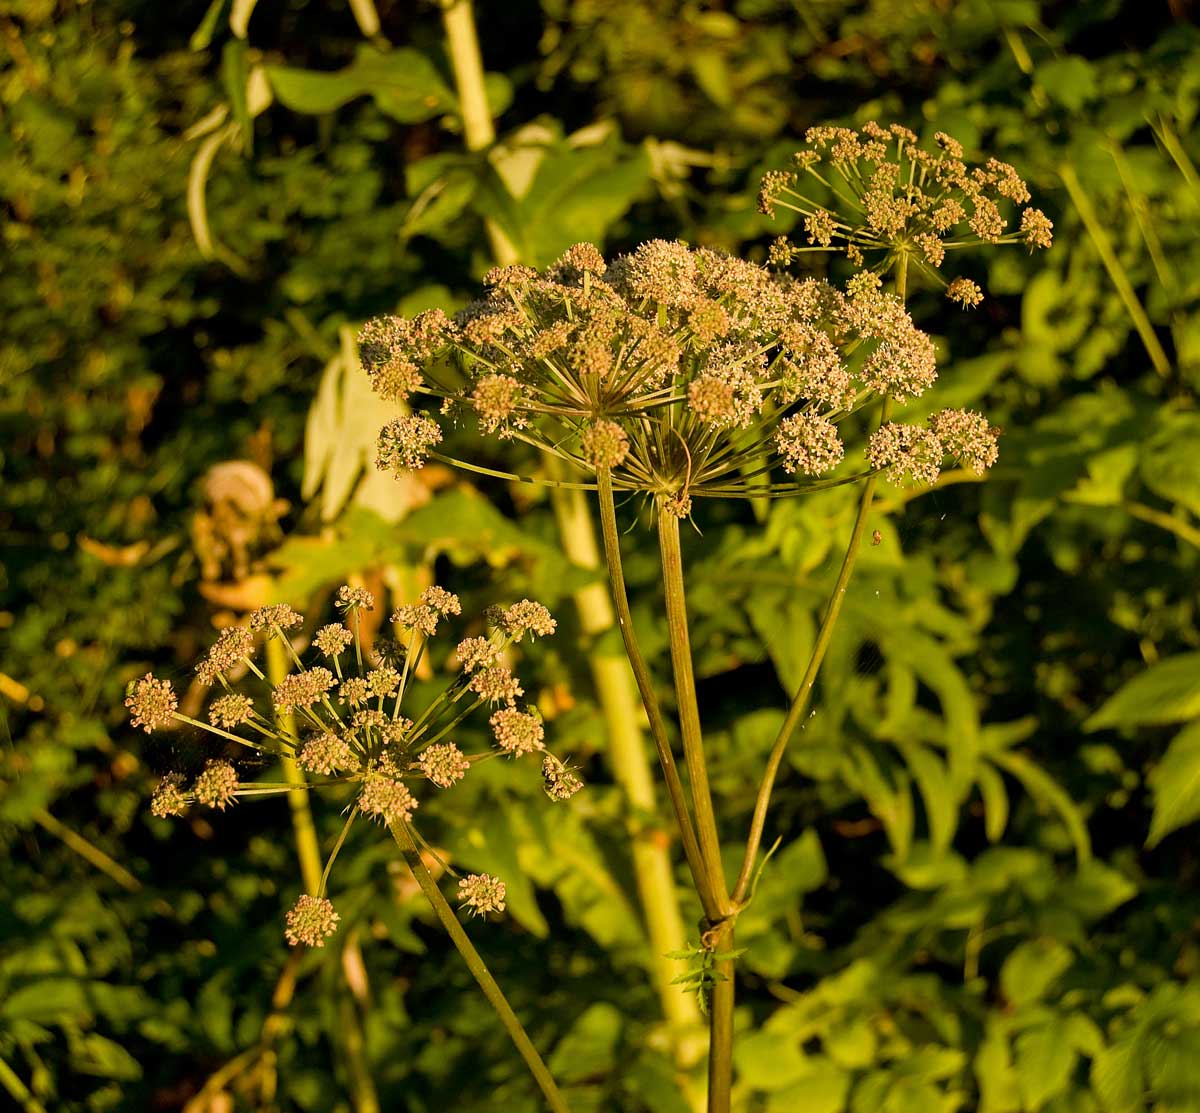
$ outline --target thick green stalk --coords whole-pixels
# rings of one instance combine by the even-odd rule
[[[678,1032],[700,1026],[700,1014],[693,997],[671,984],[676,970],[667,953],[682,950],[686,939],[678,901],[666,833],[640,819],[632,818],[629,830],[634,871],[650,946],[650,971],[667,1023]],[[657,814],[656,792],[640,723],[640,708],[629,665],[623,658],[600,653],[592,647],[589,661],[596,693],[607,726],[608,754],[614,773],[635,815],[650,816]],[[601,563],[594,527],[583,491],[563,490],[552,494],[562,544],[568,558],[581,568],[596,569]],[[595,640],[615,625],[613,606],[602,584],[591,584],[575,593],[574,600],[584,636]],[[676,1043],[676,1059],[683,1059],[683,1048]]]
[[[306,892],[315,896],[319,893],[322,870],[321,855],[311,808],[304,775],[291,755],[281,754],[280,761],[286,782],[298,786],[287,794],[303,884]],[[276,685],[287,675],[289,668],[288,658],[278,635],[267,640],[266,651],[268,676],[272,685]],[[291,712],[276,709],[275,720],[281,733],[293,739],[297,738],[295,721]]]
[[[704,752],[688,626],[678,518],[661,500],[655,505],[668,630],[679,719],[700,846],[709,885],[717,901],[719,916],[704,935],[704,946],[715,953],[732,952],[734,937],[730,901],[721,860],[720,844]],[[729,1113],[731,1102],[735,975],[733,959],[722,959],[715,964],[716,982],[711,993],[708,1113]]]
[[[569,1108],[548,1069],[482,958],[471,942],[454,912],[422,860],[420,852],[406,823],[399,821],[388,825],[404,858],[426,898],[500,1020],[554,1113],[570,1113]]]
[[[652,953],[652,975],[668,1024],[681,1030],[699,1024],[698,1012],[691,998],[671,985],[674,970],[666,952],[681,950],[685,939],[671,868],[669,847],[655,838],[653,831],[631,832],[635,875]],[[651,815],[656,809],[655,793],[628,671],[620,660],[592,653],[590,665],[600,707],[606,723],[613,770],[633,808]],[[444,29],[464,124],[464,144],[471,152],[486,149],[495,141],[494,125],[486,97],[483,63],[470,0],[450,0],[442,8]],[[585,567],[599,566],[595,531],[581,491],[564,489],[554,503],[561,541],[569,559]],[[614,615],[603,590],[584,589],[574,600],[584,632],[595,638],[614,625]],[[484,222],[494,260],[502,266],[519,262],[518,247],[494,220]]]
[[[471,0],[443,0],[442,12],[447,51],[451,62],[463,125],[464,144],[469,151],[483,151],[495,141],[495,129],[487,99],[483,63],[476,30]],[[494,258],[501,266],[518,262],[519,252],[503,228],[489,217],[484,223]]]
[[[598,475],[598,493],[604,548],[612,598],[626,651],[648,719],[680,834],[685,856],[706,917],[714,921],[721,917],[721,909],[706,869],[689,810],[686,791],[682,785],[651,675],[637,640],[629,605],[620,552],[619,535],[610,475],[602,470]]]

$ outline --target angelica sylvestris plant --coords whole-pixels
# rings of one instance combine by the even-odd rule
[[[168,772],[152,795],[151,810],[158,817],[176,816],[195,806],[224,811],[239,800],[287,793],[295,785],[243,778],[240,763],[261,770],[264,761],[289,756],[307,773],[311,790],[331,792],[344,807],[347,819],[329,854],[318,892],[302,894],[287,914],[284,933],[289,944],[321,947],[337,930],[340,917],[326,893],[331,868],[353,824],[362,819],[388,826],[431,904],[498,1012],[553,1108],[565,1109],[548,1073],[422,861],[413,819],[426,796],[450,791],[482,760],[537,757],[546,793],[553,800],[568,800],[583,784],[567,765],[546,750],[544,726],[535,708],[520,704],[525,689],[507,663],[512,644],[554,634],[556,622],[544,606],[528,599],[487,613],[487,633],[462,639],[452,653],[458,670],[452,682],[420,711],[405,715],[406,697],[422,661],[443,624],[462,613],[458,597],[435,585],[391,615],[392,635],[366,646],[361,635],[361,612],[374,609],[375,600],[366,588],[343,586],[335,598],[344,620],[319,627],[310,641],[311,660],[305,663],[291,641],[303,617],[286,604],[265,606],[252,613],[247,624],[227,627],[195,669],[198,681],[212,689],[205,722],[182,714],[171,683],[148,674],[133,684],[126,700],[134,726],[151,733],[183,723],[208,733],[214,752],[192,776]],[[505,911],[505,883],[485,873],[458,878],[457,897],[464,914],[480,916]],[[272,684],[254,659],[261,639],[280,639],[295,668]],[[460,748],[457,729],[473,712],[487,718],[494,742],[490,749],[472,754]]]
[[[728,1113],[731,1099],[736,918],[752,897],[769,802],[784,753],[805,713],[853,572],[880,476],[902,483],[933,484],[948,458],[980,475],[997,460],[996,432],[981,413],[945,408],[920,421],[891,420],[893,408],[930,390],[937,378],[934,344],[912,321],[905,304],[910,269],[946,285],[939,272],[947,251],[1020,240],[1032,247],[1049,247],[1051,224],[1037,209],[1024,209],[1013,232],[1001,206],[1023,205],[1030,195],[1014,169],[994,159],[970,168],[953,138],[939,135],[937,151],[925,151],[906,128],[869,125],[861,130],[814,128],[796,161],[800,171],[768,174],[760,198],[764,212],[787,206],[803,214],[808,247],[777,240],[770,257],[776,267],[792,264],[810,250],[842,250],[859,270],[842,286],[772,270],[711,250],[656,239],[608,265],[594,246],[579,243],[543,273],[515,265],[488,273],[486,295],[452,318],[433,310],[411,320],[389,317],[367,323],[359,338],[363,361],[378,394],[410,405],[429,395],[439,404],[399,416],[380,433],[378,465],[395,473],[419,467],[431,457],[491,475],[547,483],[571,482],[486,468],[441,453],[444,424],[474,422],[482,434],[524,442],[583,471],[578,485],[597,493],[612,595],[627,653],[645,706],[686,858],[704,914],[697,967],[679,980],[699,988],[710,1004],[709,1111]],[[699,498],[793,497],[836,484],[861,484],[858,508],[838,575],[804,674],[762,772],[738,876],[731,885],[724,872],[696,696],[679,528]],[[657,691],[634,630],[622,568],[615,492],[638,494],[651,503],[658,538],[678,729],[689,782],[683,785]],[[968,279],[955,279],[947,293],[966,306],[983,296]],[[799,175],[808,175],[827,195],[823,205],[807,200]],[[859,468],[846,440],[864,438]]]

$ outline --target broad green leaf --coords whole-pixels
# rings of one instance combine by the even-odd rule
[[[361,46],[350,66],[334,72],[321,72],[282,66],[267,66],[267,73],[277,99],[292,110],[308,114],[322,114],[331,112],[361,96],[370,95],[383,112],[404,123],[418,123],[455,110],[457,103],[453,93],[429,58],[418,50],[404,47],[382,53],[370,46]]]
[[[1145,1084],[1138,1044],[1131,1034],[1102,1050],[1093,1057],[1090,1075],[1092,1086],[1105,1113],[1127,1113],[1144,1108],[1143,1099]]]
[[[980,1102],[979,1113],[1021,1113],[1021,1096],[1008,1042],[1000,1032],[992,1030],[981,1044],[973,1065],[980,1092]]]
[[[842,1113],[851,1084],[851,1075],[827,1059],[815,1056],[807,1061],[806,1072],[800,1081],[791,1087],[771,1094],[766,1103],[766,1113],[792,1113],[799,1108],[808,1113]]]
[[[1037,67],[1035,79],[1054,102],[1071,112],[1079,111],[1097,92],[1097,80],[1095,68],[1090,62],[1078,55],[1046,60]]]
[[[557,1081],[569,1084],[607,1073],[612,1069],[623,1024],[622,1014],[615,1006],[605,1003],[597,1003],[587,1008],[553,1050],[548,1064]]]
[[[71,1058],[72,1068],[80,1073],[121,1080],[131,1081],[142,1077],[142,1068],[138,1061],[119,1044],[97,1033],[85,1033],[75,1046]]]
[[[1150,490],[1171,503],[1180,503],[1194,513],[1200,513],[1200,414],[1185,413],[1181,414],[1164,414],[1159,417],[1159,429],[1141,448],[1141,476]]]
[[[1018,1083],[1025,1109],[1035,1113],[1043,1108],[1047,1102],[1065,1089],[1077,1059],[1077,1053],[1069,1040],[1062,1024],[1056,1019],[1023,1032],[1014,1041],[1014,1051]]]
[[[1033,939],[1020,943],[1005,961],[1000,971],[1000,985],[1005,997],[1015,1005],[1029,1004],[1042,1000],[1050,988],[1074,961],[1071,951],[1060,942],[1050,939]]]
[[[1086,730],[1092,731],[1108,727],[1150,725],[1178,722],[1200,717],[1200,652],[1190,652],[1161,660],[1135,676],[1106,701],[1084,724]]]
[[[1148,778],[1154,801],[1154,806],[1147,846],[1152,848],[1170,833],[1200,818],[1200,721],[1186,727],[1175,736],[1163,757]]]

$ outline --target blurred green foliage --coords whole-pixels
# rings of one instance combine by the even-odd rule
[[[1191,824],[1200,816],[1200,415],[1200,131],[1200,34],[1178,9],[1117,4],[744,0],[726,5],[587,0],[481,5],[480,32],[501,139],[492,151],[466,154],[437,11],[418,2],[379,2],[380,30],[367,43],[351,7],[333,0],[274,4],[223,4],[0,2],[0,169],[4,262],[0,280],[0,679],[6,728],[0,755],[0,1085],[19,1108],[69,1111],[179,1109],[226,1065],[234,1109],[369,1110],[364,1070],[385,1109],[537,1109],[532,1088],[382,840],[356,837],[338,860],[348,948],[289,959],[278,925],[299,884],[283,804],[239,808],[236,820],[166,829],[143,805],[166,744],[132,735],[119,712],[125,682],[150,668],[178,676],[212,632],[187,531],[205,469],[231,456],[258,460],[293,506],[276,569],[301,604],[344,576],[396,559],[429,560],[475,603],[536,593],[565,620],[537,687],[562,696],[555,745],[583,761],[592,787],[550,820],[527,786],[495,762],[431,828],[454,859],[508,879],[510,920],[472,932],[579,1109],[686,1110],[661,1042],[624,833],[625,801],[605,772],[603,736],[567,594],[589,578],[560,556],[548,502],[498,482],[448,490],[400,521],[377,494],[337,516],[347,494],[307,504],[330,474],[329,438],[353,448],[352,477],[371,435],[341,413],[314,463],[311,405],[337,364],[343,328],[381,311],[462,300],[488,263],[486,219],[537,264],[582,238],[620,249],[661,234],[762,255],[777,227],[754,211],[758,174],[785,163],[797,135],[814,122],[898,119],[1015,163],[1056,223],[1056,248],[1033,266],[1020,251],[988,256],[983,307],[966,315],[918,289],[913,310],[939,338],[944,379],[923,406],[977,405],[1005,429],[1000,465],[987,482],[889,495],[890,525],[865,558],[767,833],[784,839],[741,923],[739,1087],[744,1109],[777,1112],[1185,1113],[1200,1108],[1200,906]],[[706,509],[687,545],[702,699],[731,863],[786,690],[800,668],[853,511],[848,490],[792,504]],[[624,539],[649,646],[661,656],[649,535],[637,527]],[[347,1047],[348,1010],[361,1022],[362,1048]],[[327,840],[339,818],[317,814]]]

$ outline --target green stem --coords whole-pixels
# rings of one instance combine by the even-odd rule
[[[689,775],[692,802],[704,867],[719,913],[702,939],[704,947],[713,952],[730,951],[733,938],[732,910],[721,860],[720,844],[704,752],[688,626],[678,517],[660,500],[656,502],[656,517],[673,676],[685,759]],[[729,958],[716,964],[718,979],[712,991],[710,1006],[710,1025],[708,1113],[729,1113],[731,1104],[734,1003],[736,986],[733,960]]]
[[[320,890],[322,871],[321,855],[304,775],[291,754],[281,753],[280,760],[285,779],[293,787],[287,794],[303,884],[306,892],[317,896]],[[266,641],[267,670],[272,685],[277,685],[288,673],[288,662],[281,635]],[[278,731],[298,744],[295,721],[291,712],[275,708],[275,719]]]
[[[763,835],[767,811],[774,784],[787,747],[808,709],[816,679],[832,638],[833,633],[857,559],[866,525],[871,512],[878,475],[873,473],[864,482],[857,513],[840,571],[816,637],[808,665],[772,747],[757,794],[742,863],[732,896],[735,908],[745,901],[753,878],[755,864]],[[903,303],[907,292],[908,256],[902,252],[896,263],[896,292]],[[881,408],[880,426],[887,422],[892,408],[892,398],[885,397]]]
[[[530,1071],[554,1113],[571,1113],[548,1069],[502,991],[467,935],[454,912],[426,867],[407,824],[401,821],[388,824],[393,836],[422,891],[486,997],[493,1007],[516,1048]]]
[[[714,921],[720,917],[721,910],[707,873],[687,803],[687,795],[680,778],[651,675],[637,640],[628,600],[620,551],[618,527],[610,476],[605,470],[597,474],[602,535],[612,598],[617,614],[618,625],[647,716],[680,834],[682,846],[706,917]]]
[[[667,953],[682,950],[686,939],[672,870],[668,838],[656,825],[633,817],[656,815],[658,806],[649,757],[639,722],[640,710],[631,670],[623,658],[601,653],[593,643],[588,654],[594,684],[607,729],[608,753],[615,777],[629,801],[631,816],[629,828],[634,872],[650,945],[650,973],[668,1024],[678,1033],[700,1026],[700,1014],[693,997],[671,984],[676,970]],[[580,491],[557,491],[551,495],[565,555],[579,567],[594,570],[601,564],[595,531],[585,496]],[[603,585],[594,582],[576,592],[574,599],[584,636],[593,642],[616,624],[613,606]],[[684,1061],[682,1044],[675,1040],[676,1061]]]
[[[141,882],[122,866],[77,832],[63,823],[47,811],[39,808],[35,810],[32,817],[39,826],[62,841],[65,845],[130,892],[136,892],[142,889]]]
[[[480,151],[492,146],[496,137],[490,107],[487,102],[484,69],[475,24],[471,0],[443,0],[442,13],[447,52],[451,61],[463,124],[464,144],[469,151]],[[484,223],[494,258],[501,266],[518,262],[519,252],[505,231],[494,219],[488,218]]]
[[[1059,174],[1127,311],[1130,316],[1157,373],[1164,378],[1169,377],[1171,370],[1170,360],[1165,352],[1099,217],[1073,166],[1065,163],[1059,167]]]
[[[46,1109],[37,1099],[4,1059],[0,1058],[0,1084],[20,1106],[24,1113],[46,1113]]]

